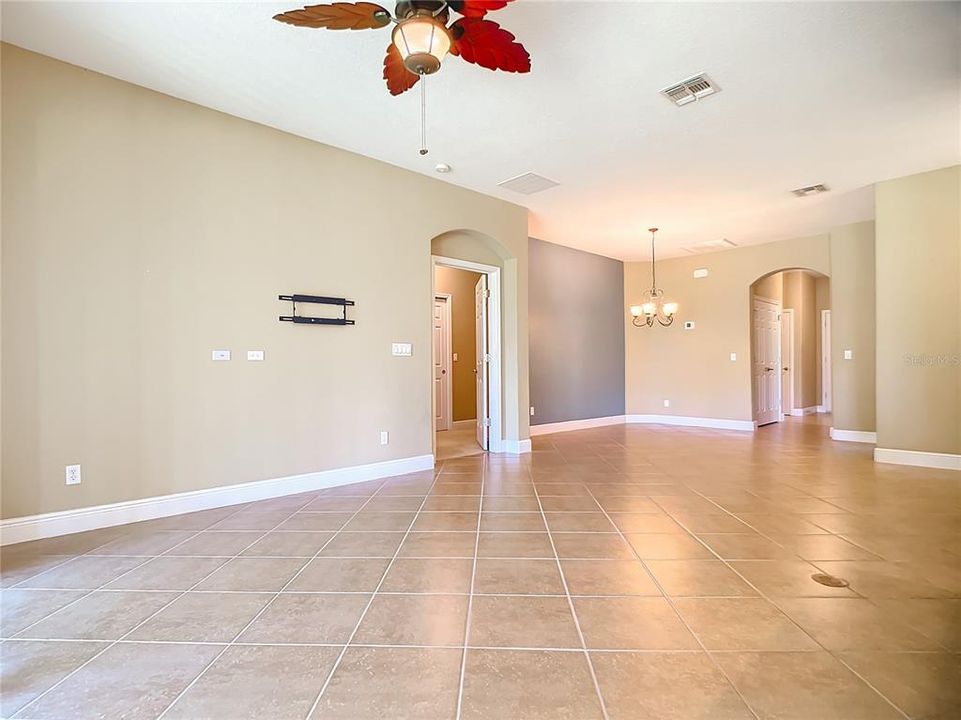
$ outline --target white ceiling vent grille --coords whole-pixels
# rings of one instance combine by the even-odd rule
[[[720,88],[705,74],[699,74],[661,90],[660,93],[679,107],[719,92]]]
[[[691,254],[698,254],[729,249],[738,246],[735,242],[731,241],[726,238],[718,240],[714,240],[683,248],[687,252]]]
[[[560,184],[549,179],[531,172],[525,173],[498,183],[499,186],[509,190],[528,195],[543,191],[559,185]]]
[[[792,190],[791,192],[798,197],[805,197],[826,192],[830,189],[823,184],[817,184]]]

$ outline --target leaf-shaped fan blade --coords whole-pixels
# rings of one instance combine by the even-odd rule
[[[409,71],[404,65],[399,50],[392,42],[388,47],[384,62],[384,69],[383,76],[386,82],[390,94],[396,96],[408,90],[418,82],[420,76]]]
[[[495,11],[503,8],[512,0],[449,0],[447,4],[454,11],[466,17],[477,18],[482,18],[489,12]]]
[[[523,45],[515,41],[515,36],[492,21],[465,17],[452,24],[450,28],[452,39],[451,54],[458,55],[468,62],[493,70],[501,70],[509,72],[526,73],[531,69],[530,57]]]
[[[390,23],[390,13],[384,8],[374,3],[364,2],[353,3],[335,2],[336,3],[307,6],[300,10],[294,10],[273,16],[275,20],[297,26],[338,30],[348,29],[352,30],[373,29],[384,27]]]

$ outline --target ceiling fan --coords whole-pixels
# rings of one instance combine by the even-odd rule
[[[523,45],[516,41],[514,35],[485,17],[488,13],[505,7],[511,0],[403,0],[397,2],[393,16],[386,8],[370,2],[319,4],[275,15],[274,20],[297,26],[335,30],[353,30],[378,29],[395,24],[384,62],[383,76],[391,95],[399,95],[414,86],[422,77],[437,71],[448,52],[469,62],[493,70],[527,74],[531,68],[530,56]],[[449,24],[452,12],[462,16]]]

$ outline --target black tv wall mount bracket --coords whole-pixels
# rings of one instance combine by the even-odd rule
[[[279,321],[290,322],[302,324],[349,325],[354,325],[355,321],[347,318],[347,307],[356,305],[353,301],[342,298],[296,294],[291,295],[282,295],[278,296],[280,300],[292,302],[292,315],[280,316]],[[341,306],[343,310],[343,317],[314,317],[297,315],[296,306],[297,302]]]

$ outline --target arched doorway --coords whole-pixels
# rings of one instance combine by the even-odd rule
[[[830,281],[827,275],[807,268],[785,268],[765,274],[750,285],[750,314],[752,419],[757,427],[781,422],[786,418],[829,412],[831,405],[830,300]]]
[[[458,230],[441,234],[431,241],[432,313],[432,359],[431,400],[435,458],[442,460],[483,452],[503,452],[511,450],[505,438],[505,412],[509,374],[505,365],[505,310],[510,311],[509,293],[512,279],[516,282],[516,261],[498,241],[484,234],[469,230]],[[470,378],[471,390],[466,387],[465,378]],[[463,408],[468,406],[474,411],[468,414]],[[454,322],[455,316],[462,318],[461,322]],[[454,406],[458,400],[463,407]]]

